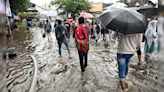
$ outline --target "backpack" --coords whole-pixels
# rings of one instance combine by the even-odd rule
[[[81,51],[88,51],[89,49],[89,43],[87,39],[86,40],[86,36],[88,39],[87,34],[87,32],[84,33],[84,31],[86,31],[84,27],[86,26],[84,24],[82,28],[82,29],[78,27],[76,29],[75,33],[76,45],[78,50]],[[81,30],[82,30],[82,31],[81,32]]]
[[[96,27],[97,33],[100,33],[100,28],[98,24]]]
[[[64,37],[64,33],[63,35],[64,28],[59,26],[58,25],[56,32],[57,40],[59,41],[63,41]]]
[[[51,26],[48,22],[48,24],[46,24],[45,29],[45,31],[49,33],[50,31],[51,33]]]

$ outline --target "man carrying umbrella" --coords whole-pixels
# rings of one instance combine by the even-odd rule
[[[119,75],[120,82],[123,90],[125,91],[125,80],[127,73],[128,75],[129,63],[131,58],[136,51],[140,48],[142,41],[142,34],[136,34],[128,36],[125,36],[121,34],[119,36],[120,41],[119,39],[119,43],[117,49],[117,59],[118,63]],[[117,33],[114,33],[113,38],[116,39],[117,37]]]
[[[113,8],[106,11],[101,15],[99,19],[100,19],[105,28],[108,28],[113,30],[116,31],[113,36],[114,39],[119,38],[119,43],[117,49],[117,58],[119,74],[120,83],[124,92],[125,92],[125,79],[128,73],[129,65],[130,60],[134,53],[140,48],[142,41],[143,34],[141,33],[145,33],[147,26],[147,22],[145,17],[141,14],[133,10],[125,8]]]

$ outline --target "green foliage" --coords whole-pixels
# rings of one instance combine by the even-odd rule
[[[26,11],[29,7],[29,1],[31,0],[9,0],[10,5],[11,9],[12,14],[13,13],[17,13]]]
[[[18,22],[17,26],[19,31],[26,30],[27,30],[27,26],[22,23],[23,22]]]
[[[21,13],[17,15],[22,19],[25,19],[31,16],[28,14]]]
[[[83,11],[89,12],[89,9],[93,8],[92,4],[90,4],[92,3],[87,0],[55,0],[51,2],[50,5],[54,5],[58,6],[58,9],[62,9],[63,11],[63,13],[67,13],[68,12],[73,14],[82,12]]]

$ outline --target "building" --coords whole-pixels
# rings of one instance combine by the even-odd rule
[[[158,11],[159,13],[163,13],[163,17],[164,15],[164,0],[158,0],[159,2],[159,6]]]
[[[92,4],[94,8],[90,9],[89,12],[95,16],[93,17],[99,17],[103,10],[103,8],[107,7],[113,4],[111,2],[110,4],[99,2],[101,3],[94,3]]]
[[[54,10],[58,9],[54,6],[50,6],[51,1],[54,1],[52,0],[45,0],[48,2],[43,5],[39,5],[42,7],[47,10]]]
[[[138,6],[136,7],[142,6],[148,2],[150,0],[120,0],[120,2],[122,2],[128,5],[128,7],[135,7]]]
[[[26,20],[28,21],[32,21],[32,25],[34,21],[36,21],[38,14],[38,10],[36,10],[36,4],[35,4],[31,2],[29,2],[29,8],[23,13],[25,14],[29,14],[31,16]]]

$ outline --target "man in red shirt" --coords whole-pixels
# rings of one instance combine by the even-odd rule
[[[76,28],[74,33],[74,37],[76,40],[76,44],[78,51],[79,55],[80,63],[82,74],[84,74],[85,69],[83,69],[87,67],[87,57],[89,49],[89,44],[88,37],[90,33],[90,31],[89,27],[84,24],[84,19],[85,18],[81,17],[78,19],[79,23],[78,27]],[[83,66],[83,57],[85,57],[85,63]]]

